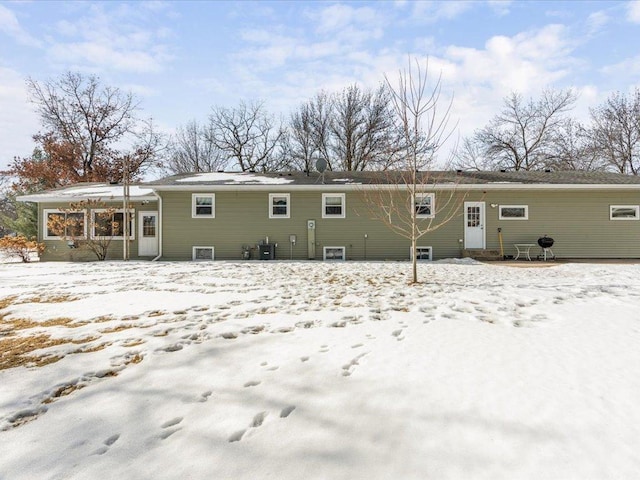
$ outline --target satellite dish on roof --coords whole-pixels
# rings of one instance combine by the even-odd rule
[[[316,161],[315,166],[317,171],[321,173],[324,173],[327,167],[327,163],[325,159],[321,158],[318,158]]]

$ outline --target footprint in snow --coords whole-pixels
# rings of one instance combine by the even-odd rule
[[[235,442],[240,441],[246,432],[246,429],[242,429],[233,433],[228,439],[228,442],[231,443]]]
[[[250,426],[252,428],[256,428],[262,425],[265,419],[268,414],[265,410],[255,415]]]
[[[286,418],[294,411],[296,407],[293,405],[289,405],[281,410],[280,414],[280,418]]]
[[[244,385],[245,389],[247,387],[252,387],[257,386],[261,384],[261,381],[256,380],[252,380],[245,383]]]
[[[106,439],[103,443],[104,445],[100,447],[93,452],[93,455],[101,455],[105,454],[114,443],[120,438],[120,434],[114,434]]]
[[[197,401],[201,403],[202,403],[206,402],[213,392],[211,390],[207,390],[209,391],[204,392],[199,396]]]
[[[268,411],[263,411],[256,414],[253,418],[248,428],[242,429],[235,432],[228,438],[228,442],[231,443],[240,441],[245,435],[253,429],[257,428],[263,425],[264,422],[268,415]],[[290,405],[283,408],[280,412],[280,418],[286,418],[294,411],[296,407],[294,405]]]
[[[399,339],[401,338],[400,335],[401,335],[403,330],[401,329],[399,329],[392,332],[392,336],[397,337],[395,338]]]
[[[172,428],[181,423],[184,417],[177,417],[167,421],[162,424],[161,427],[164,431],[158,437],[163,440],[166,439],[181,429],[180,427]]]

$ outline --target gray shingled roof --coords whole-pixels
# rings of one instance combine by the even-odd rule
[[[194,173],[176,175],[153,181],[131,186],[131,196],[137,200],[156,200],[152,190],[195,190],[199,187],[208,189],[244,187],[248,188],[263,189],[296,187],[300,189],[317,189],[329,186],[355,188],[359,185],[402,185],[407,172],[333,172],[327,171],[323,175],[317,172],[291,172],[269,173],[236,172]],[[613,173],[572,171],[549,172],[544,171],[488,172],[432,171],[419,173],[418,183],[448,189],[447,185],[468,185],[468,188],[507,189],[515,188],[548,189],[556,185],[560,188],[580,188],[580,184],[588,188],[619,188],[640,189],[640,177]],[[93,183],[80,184],[18,197],[20,201],[46,202],[67,201],[91,198],[114,201],[122,199],[122,185],[116,185]]]
[[[362,184],[395,184],[401,182],[406,172],[391,171],[387,172],[339,172],[327,171],[323,175],[317,172],[290,172],[268,173],[236,172],[199,173],[179,174],[143,184],[152,187],[202,185],[279,185]],[[419,172],[419,183],[449,184],[454,183],[472,185],[497,183],[553,185],[640,185],[640,177],[613,173],[573,171],[505,171],[477,172],[455,171],[431,171],[429,172]]]

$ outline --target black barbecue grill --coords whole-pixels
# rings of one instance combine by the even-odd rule
[[[538,255],[538,261],[542,258],[545,262],[549,258],[555,261],[555,256],[551,248],[554,243],[554,239],[550,237],[545,234],[543,237],[538,238],[537,243],[541,247],[542,251],[540,255]]]

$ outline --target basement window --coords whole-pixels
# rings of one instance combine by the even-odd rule
[[[639,205],[610,205],[610,220],[638,220],[640,217]]]
[[[328,261],[344,261],[346,257],[345,256],[345,247],[341,246],[342,247],[323,247],[323,260]]]
[[[432,261],[432,246],[416,246],[417,254],[417,261]],[[414,249],[410,248],[410,259],[413,260],[413,250]]]
[[[214,246],[194,246],[192,249],[192,261],[210,261],[214,260]]]
[[[499,205],[499,220],[528,220],[528,205]]]

